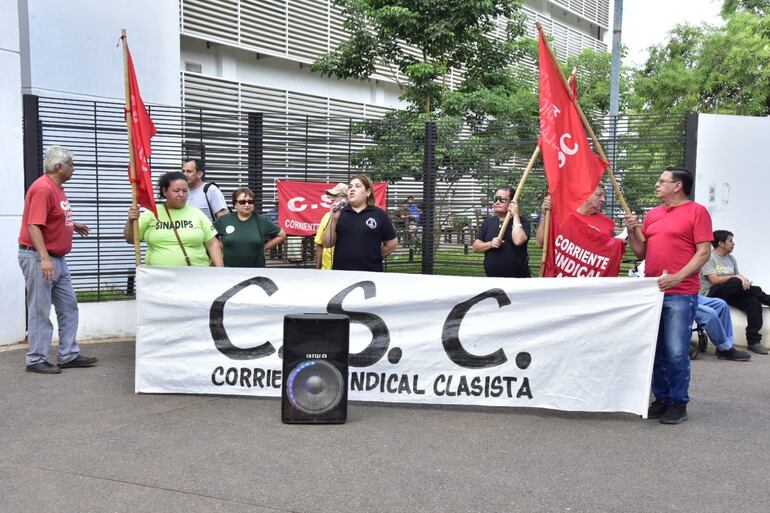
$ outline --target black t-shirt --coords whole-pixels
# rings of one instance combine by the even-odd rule
[[[395,230],[386,212],[378,207],[368,205],[361,212],[357,212],[349,205],[342,210],[336,225],[336,240],[333,264],[333,269],[338,270],[383,271],[381,252],[382,243],[396,238]]]
[[[504,242],[500,248],[487,250],[484,255],[484,267],[486,275],[490,277],[509,277],[526,278],[531,277],[526,243],[520,246],[513,245],[512,238],[513,220],[510,221],[504,236]],[[476,238],[484,242],[488,242],[498,236],[502,222],[496,215],[486,219],[479,230]],[[525,217],[521,217],[521,223],[529,240],[530,234],[530,223]]]

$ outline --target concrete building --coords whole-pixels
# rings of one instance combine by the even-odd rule
[[[382,67],[370,81],[338,81],[309,73],[308,66],[320,55],[336,47],[345,38],[340,11],[328,0],[167,0],[102,1],[98,0],[0,0],[0,67],[5,73],[0,89],[0,134],[7,171],[0,201],[0,235],[4,243],[0,252],[3,321],[0,325],[0,344],[14,343],[25,337],[23,280],[17,264],[16,247],[24,193],[22,126],[22,95],[109,101],[123,101],[123,66],[121,49],[116,46],[123,27],[127,32],[146,104],[215,108],[240,113],[251,110],[292,114],[350,117],[379,117],[390,109],[401,107],[398,88],[391,73]],[[609,22],[609,0],[524,0],[528,34],[534,35],[534,22],[539,20],[554,38],[557,55],[562,59],[588,48],[605,52],[604,38]],[[81,337],[132,335],[132,304],[122,301],[119,309],[93,303],[81,305]],[[462,80],[460,71],[451,76],[453,86]]]

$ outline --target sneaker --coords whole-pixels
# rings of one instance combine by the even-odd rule
[[[26,367],[26,371],[29,372],[47,374],[57,374],[61,373],[61,370],[47,361],[43,361],[35,364],[27,365]]]
[[[656,398],[650,405],[648,409],[648,419],[660,419],[670,404]]]
[[[89,367],[95,365],[98,359],[94,357],[87,357],[79,354],[76,358],[68,362],[64,363],[59,363],[58,367],[62,369],[66,368]]]
[[[757,354],[766,355],[768,354],[768,350],[760,343],[754,343],[748,345],[748,349],[753,352]]]
[[[688,418],[686,410],[686,404],[670,404],[666,410],[660,418],[660,422],[666,424],[679,424],[689,419]]]
[[[750,360],[751,356],[748,352],[738,350],[731,346],[728,350],[716,350],[717,359],[736,361],[746,361]]]

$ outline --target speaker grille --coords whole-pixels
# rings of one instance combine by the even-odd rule
[[[292,370],[287,379],[286,390],[288,398],[293,407],[306,414],[319,414],[329,411],[338,405],[343,397],[345,383],[342,375],[336,367],[324,360],[313,359],[302,361]]]

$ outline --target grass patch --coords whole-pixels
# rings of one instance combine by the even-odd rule
[[[135,295],[128,295],[125,290],[119,288],[114,286],[109,286],[101,289],[76,291],[76,297],[78,302],[85,302],[108,301],[134,299]]]

